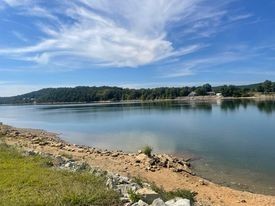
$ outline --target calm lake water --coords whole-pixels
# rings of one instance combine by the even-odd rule
[[[109,149],[116,149],[128,151],[136,151],[145,145],[151,145],[155,152],[165,152],[175,154],[190,154],[196,159],[193,164],[197,173],[213,181],[231,186],[240,189],[268,194],[275,194],[275,101],[269,101],[255,102],[250,100],[234,101],[221,101],[210,103],[166,102],[153,103],[111,104],[67,105],[41,105],[19,106],[0,106],[0,121],[19,127],[39,128],[61,133],[63,138],[69,142]]]

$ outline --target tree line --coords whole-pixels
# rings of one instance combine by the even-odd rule
[[[253,85],[243,86],[226,85],[218,87],[213,87],[209,84],[205,84],[201,86],[195,87],[166,87],[143,89],[134,89],[115,87],[101,86],[103,87],[84,87],[84,86],[72,88],[49,88],[25,94],[12,97],[4,97],[0,98],[0,104],[27,103],[43,103],[82,102],[112,101],[141,100],[174,99],[187,96],[191,94],[201,96],[209,95],[213,95],[216,93],[221,93],[225,97],[238,97],[251,96],[255,92],[268,93],[275,92],[275,84],[268,80],[262,83]]]

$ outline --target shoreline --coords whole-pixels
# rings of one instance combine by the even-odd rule
[[[275,100],[275,94],[272,94],[268,95],[258,95],[246,97],[232,97],[212,96],[196,96],[190,97],[188,96],[184,97],[180,97],[172,99],[164,99],[144,100],[133,100],[113,101],[105,101],[85,102],[51,102],[31,103],[22,103],[4,104],[0,104],[0,106],[6,106],[35,105],[69,105],[67,106],[74,105],[90,105],[103,104],[101,105],[108,104],[125,104],[146,103],[150,103],[167,102],[171,101],[196,102],[210,102],[214,101],[231,100],[253,100],[257,101],[268,100]]]
[[[167,190],[171,190],[179,188],[184,189],[188,189],[197,193],[197,201],[203,205],[238,205],[242,204],[251,205],[275,205],[275,196],[271,196],[241,191],[213,183],[194,174],[190,162],[187,158],[174,156],[165,154],[155,154],[150,158],[140,152],[134,153],[128,153],[121,151],[115,151],[103,150],[96,148],[72,144],[66,142],[60,138],[58,134],[53,133],[37,129],[22,129],[0,124],[0,132],[6,136],[6,143],[27,150],[33,150],[52,154],[56,155],[69,156],[79,160],[84,161],[91,165],[98,167],[107,171],[115,172],[122,175],[132,177],[137,177],[154,182],[159,186],[163,186]]]

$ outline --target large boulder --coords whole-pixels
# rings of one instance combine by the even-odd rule
[[[175,198],[170,200],[166,202],[165,201],[166,206],[191,206],[190,200],[189,199],[185,199],[177,197]]]

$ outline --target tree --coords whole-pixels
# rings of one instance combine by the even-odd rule
[[[212,90],[212,86],[211,85],[207,83],[208,84],[204,84],[202,87],[205,91],[206,92],[211,92]]]
[[[258,86],[256,90],[258,91],[256,92],[264,92],[264,86],[263,88],[262,84]]]
[[[272,92],[275,92],[275,81],[272,85]]]
[[[202,87],[198,87],[195,91],[198,96],[203,96],[207,94],[206,90],[204,90],[206,89]]]
[[[272,82],[268,80],[267,80],[262,84],[264,91],[264,93],[268,93],[272,92]]]

